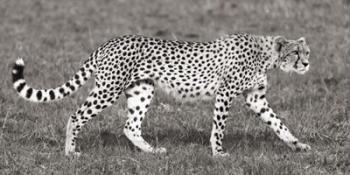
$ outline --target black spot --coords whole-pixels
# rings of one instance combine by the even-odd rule
[[[49,92],[50,98],[51,100],[55,99],[55,95],[53,90],[50,90]]]
[[[271,125],[271,121],[268,121],[267,124],[270,125]]]
[[[224,121],[227,117],[227,115],[223,115],[222,118]]]
[[[29,88],[26,93],[26,98],[30,98],[33,92],[33,89],[31,88]]]
[[[19,93],[22,91],[26,84],[27,83],[23,82],[19,84],[16,90],[17,90],[18,94]]]
[[[297,145],[298,141],[293,141],[295,142],[292,142],[293,145]]]
[[[218,133],[214,133],[214,136],[217,138],[215,139],[219,139],[219,137]]]
[[[228,105],[228,101],[224,101],[224,105],[227,106]]]
[[[42,92],[39,90],[38,92],[37,90],[36,96],[38,100],[41,100],[42,96]]]
[[[133,109],[129,109],[129,113],[132,114],[134,114],[134,110]]]
[[[59,91],[61,94],[65,95],[64,90],[64,88],[60,88]]]
[[[67,87],[70,89],[72,90],[70,91],[74,91],[75,89],[75,87],[68,82],[64,85]]]
[[[141,102],[144,102],[146,100],[144,99],[146,98],[142,97],[140,98]]]

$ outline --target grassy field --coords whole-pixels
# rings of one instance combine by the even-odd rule
[[[153,0],[148,1],[126,0],[103,0],[99,1],[87,0],[27,0],[0,0],[0,91],[0,174],[208,174],[318,174],[350,174],[350,12],[350,0],[329,1],[325,0],[243,0],[239,1],[181,0]],[[126,34],[139,34],[169,39],[202,41],[214,39],[223,35],[238,32],[268,35],[283,35],[292,40],[304,35],[311,48],[310,71],[305,75],[288,75],[278,70],[270,71],[270,88],[267,96],[271,105],[298,138],[312,147],[312,151],[305,153],[294,153],[274,135],[275,134],[242,105],[242,98],[237,99],[231,110],[224,142],[224,146],[231,155],[226,158],[212,158],[209,144],[212,116],[213,102],[180,103],[160,92],[157,93],[143,126],[144,137],[153,144],[168,148],[168,153],[159,155],[147,154],[136,150],[121,133],[126,118],[124,97],[115,105],[104,112],[84,128],[79,137],[78,144],[83,154],[79,159],[64,157],[65,126],[69,115],[73,113],[84,100],[93,84],[92,80],[77,93],[63,101],[46,104],[33,104],[20,99],[12,88],[10,73],[11,65],[17,57],[23,57],[27,64],[25,75],[30,84],[38,88],[57,86],[69,79],[89,54],[100,44],[113,37]]]

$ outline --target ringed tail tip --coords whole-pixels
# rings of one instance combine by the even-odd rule
[[[24,62],[22,58],[19,57],[16,61],[15,64],[17,65],[24,66]]]
[[[19,80],[24,78],[23,74],[24,66],[24,62],[22,58],[18,58],[15,63],[12,70],[12,77],[13,83]]]

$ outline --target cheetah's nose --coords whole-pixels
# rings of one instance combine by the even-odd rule
[[[302,66],[306,66],[305,67],[309,65],[309,63],[305,62],[301,63],[304,65]]]

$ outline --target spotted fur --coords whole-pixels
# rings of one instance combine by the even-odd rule
[[[214,112],[212,133],[210,139],[213,155],[218,156],[229,155],[223,151],[222,142],[229,109],[234,98],[242,94],[246,97],[246,105],[254,111],[260,119],[276,133],[278,137],[294,150],[308,150],[309,146],[298,141],[273,111],[265,98],[267,83],[266,71],[278,67],[287,72],[292,71],[303,74],[309,70],[308,59],[310,50],[303,37],[297,40],[287,40],[283,37],[259,36],[243,34],[237,34],[206,42],[171,41],[148,37],[133,35],[118,37],[107,42],[99,47],[68,82],[56,88],[42,90],[33,88],[27,84],[24,78],[24,63],[22,59],[17,60],[12,70],[13,86],[20,96],[30,101],[37,102],[47,102],[61,99],[77,91],[94,73],[95,81],[95,86],[89,95],[86,101],[69,119],[67,126],[65,154],[79,154],[75,149],[77,136],[82,127],[92,118],[116,101],[124,91],[127,98],[128,118],[124,128],[124,132],[134,145],[146,152],[166,152],[165,148],[155,148],[144,140],[141,133],[141,125],[154,95],[154,86],[156,85],[180,100],[212,99],[216,99]]]

